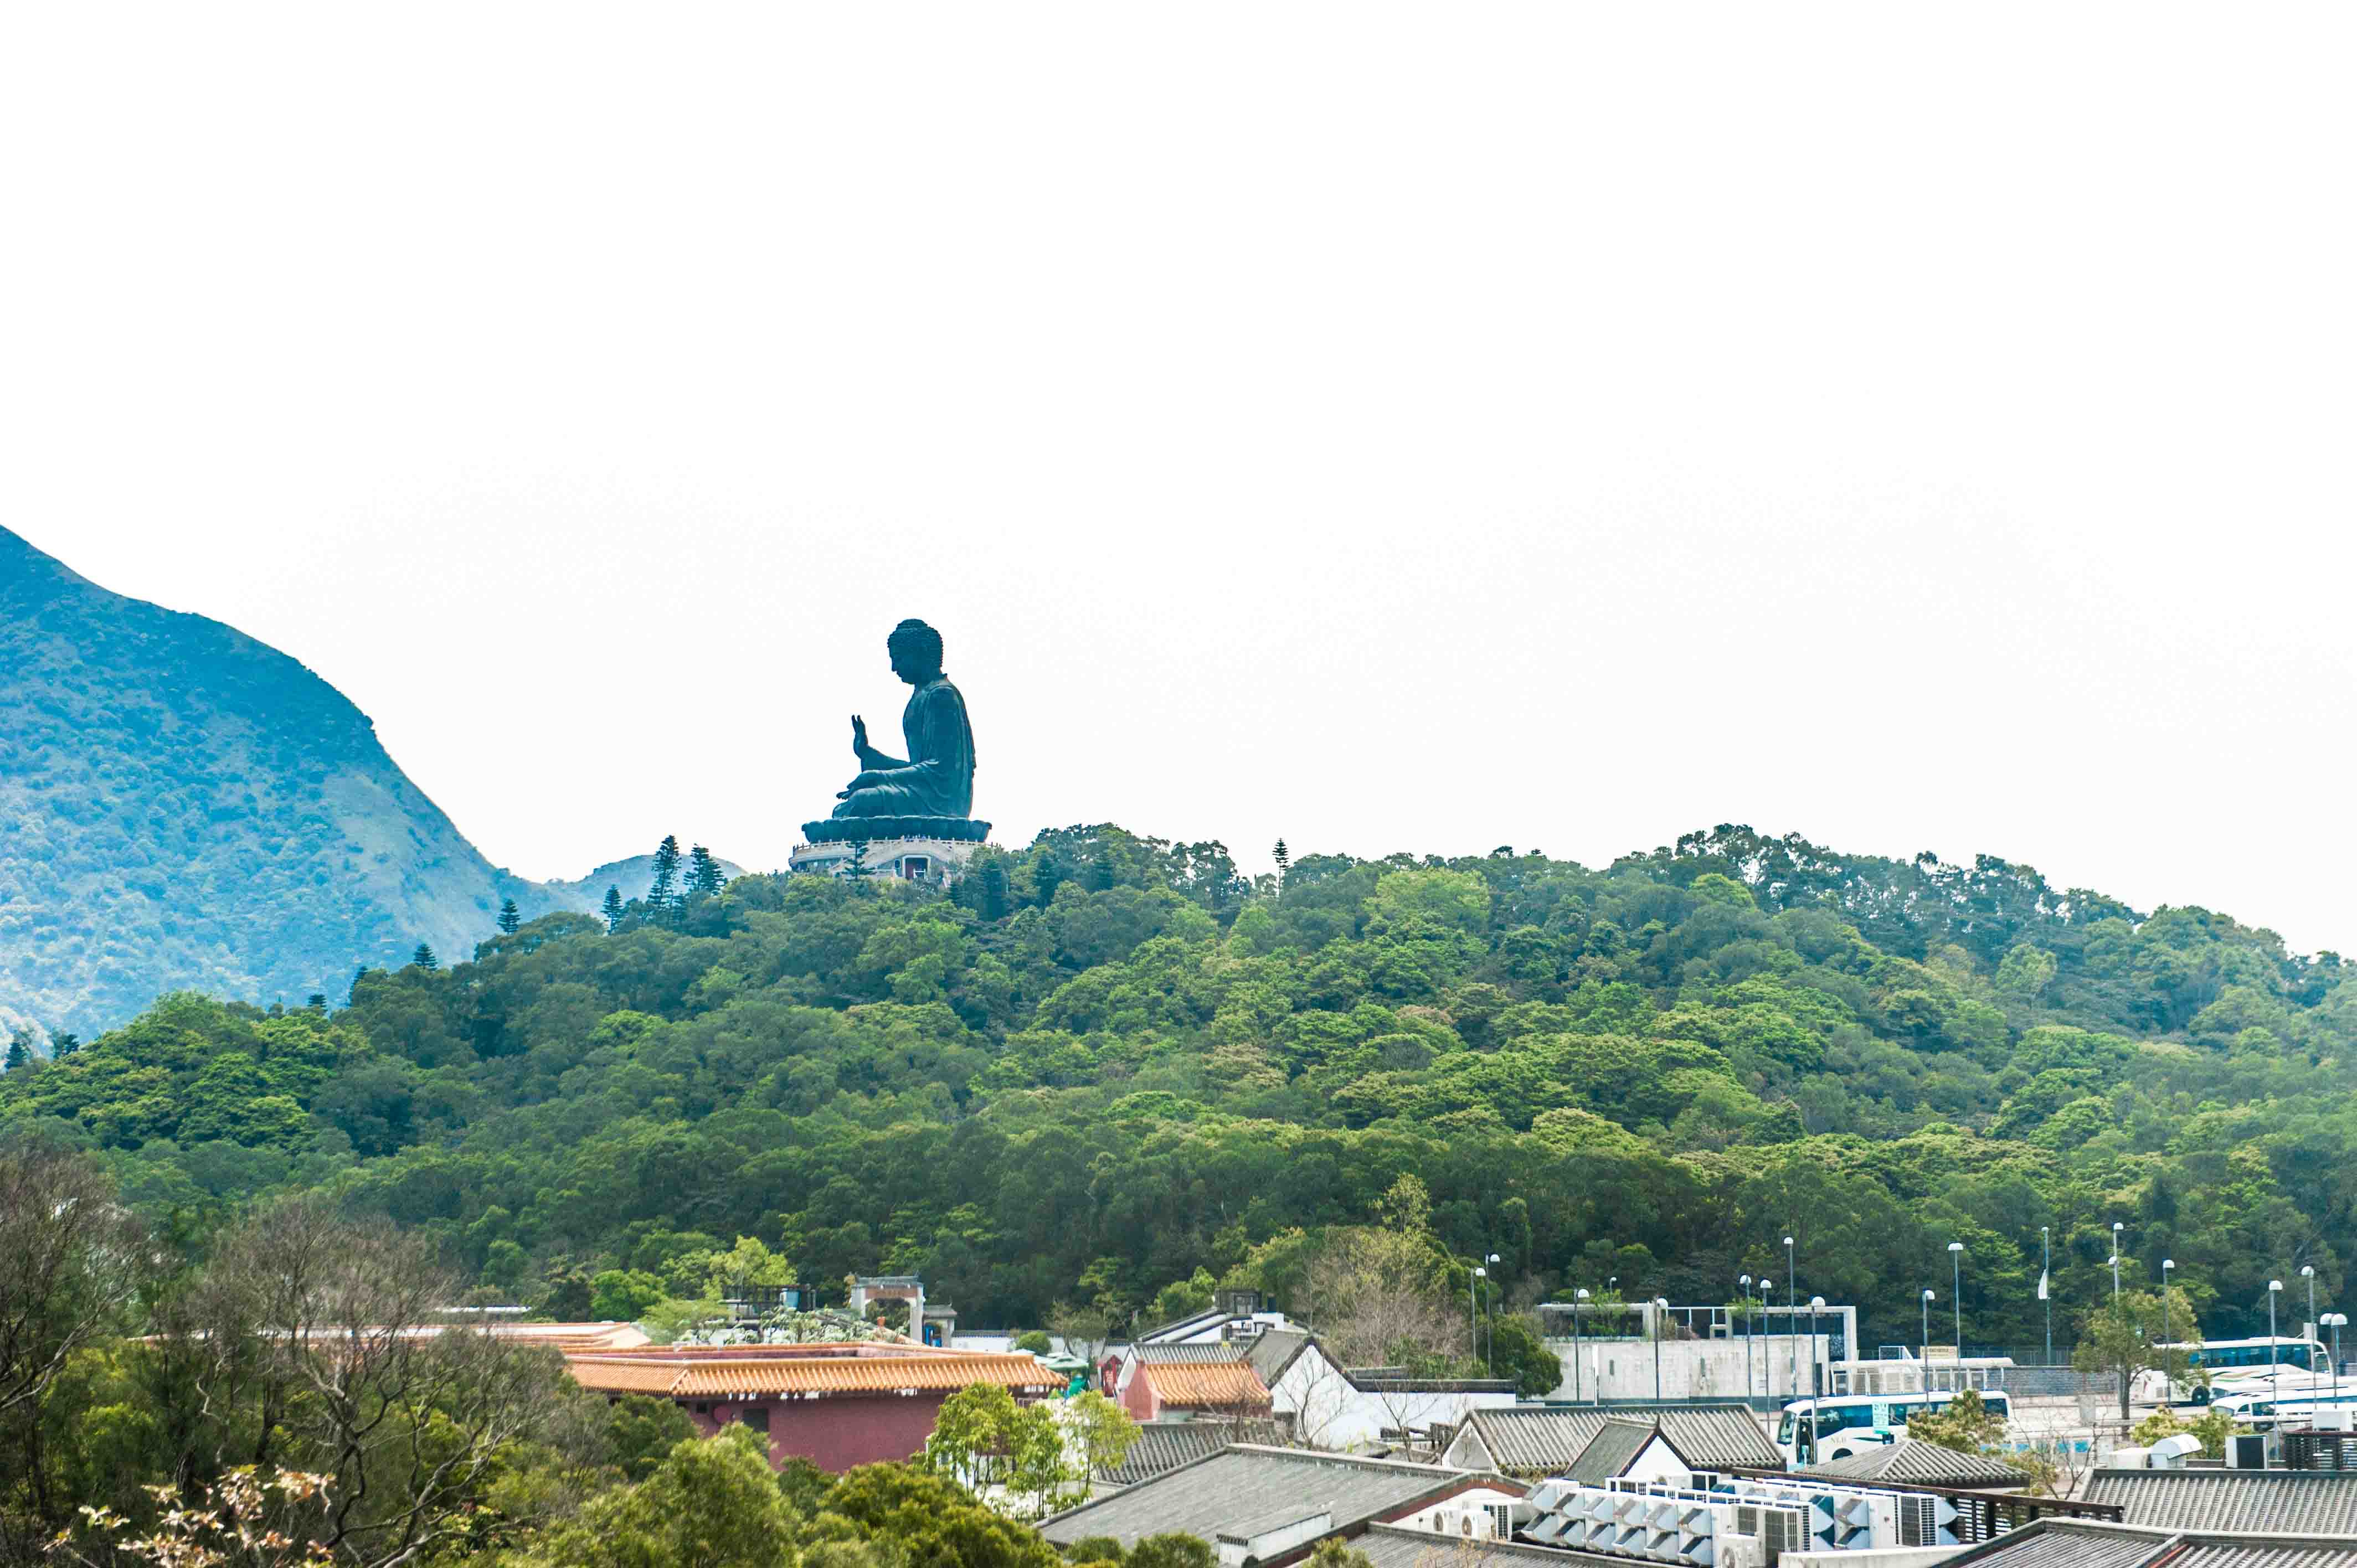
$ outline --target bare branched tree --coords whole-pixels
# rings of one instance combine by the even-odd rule
[[[337,1562],[361,1568],[394,1568],[427,1556],[460,1537],[503,1449],[540,1433],[556,1414],[563,1372],[554,1353],[502,1338],[479,1325],[450,1320],[454,1284],[422,1241],[382,1221],[345,1219],[318,1198],[302,1198],[258,1213],[224,1240],[192,1295],[179,1333],[196,1352],[198,1388],[222,1437],[224,1464],[295,1465],[332,1477],[319,1539]]]
[[[1413,1365],[1448,1357],[1464,1326],[1443,1299],[1440,1283],[1443,1261],[1422,1234],[1371,1227],[1333,1231],[1309,1267],[1307,1283],[1323,1339],[1337,1360],[1349,1369]]]
[[[0,1562],[29,1561],[65,1519],[70,1498],[54,1490],[56,1477],[47,1448],[52,1432],[45,1407],[77,1351],[135,1326],[130,1319],[143,1286],[155,1276],[145,1234],[119,1203],[102,1170],[83,1155],[27,1142],[0,1144]]]
[[[124,1327],[122,1319],[147,1273],[144,1232],[114,1199],[112,1185],[94,1163],[77,1154],[27,1144],[0,1149],[0,1415],[42,1400],[75,1349]]]

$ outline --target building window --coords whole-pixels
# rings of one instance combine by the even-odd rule
[[[695,1402],[693,1406],[693,1412],[699,1415],[705,1415],[710,1413],[711,1408],[709,1402]]]
[[[771,1412],[767,1406],[753,1406],[743,1410],[740,1418],[743,1424],[751,1429],[766,1435],[770,1432]]]

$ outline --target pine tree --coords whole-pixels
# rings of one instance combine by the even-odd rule
[[[56,1033],[51,1036],[51,1059],[60,1061],[72,1055],[80,1047],[78,1036],[70,1033]]]
[[[1275,843],[1273,853],[1273,857],[1281,882],[1289,868],[1289,852],[1286,842],[1280,837]]]
[[[328,1007],[328,995],[324,993],[314,993],[307,995],[306,1004],[308,1010],[317,1014],[324,1014]]]
[[[438,970],[438,960],[428,944],[421,941],[414,950],[411,961],[412,965],[430,972]]]
[[[678,899],[676,880],[681,860],[681,854],[675,835],[666,835],[653,855],[651,882],[646,899],[649,910],[659,917],[666,914]]]
[[[705,846],[699,844],[693,847],[688,857],[687,893],[689,897],[708,897],[718,894],[726,880],[716,859]]]
[[[12,1073],[27,1068],[31,1060],[31,1035],[28,1029],[20,1027],[12,1032],[5,1060],[5,1070]]]
[[[499,929],[504,934],[514,934],[520,927],[520,911],[515,901],[511,897],[502,900],[497,921]]]
[[[609,886],[605,896],[602,910],[609,933],[618,929],[624,916],[625,908],[623,900],[617,886]]]
[[[1006,916],[1010,906],[1008,878],[1004,865],[994,858],[985,867],[980,879],[981,908],[979,912],[985,920],[996,922]]]

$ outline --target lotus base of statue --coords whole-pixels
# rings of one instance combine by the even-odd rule
[[[986,841],[992,823],[975,819],[930,816],[854,816],[824,819],[802,823],[803,837],[810,843],[843,843],[919,838],[977,843]]]

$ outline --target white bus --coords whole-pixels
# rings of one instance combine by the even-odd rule
[[[2328,1374],[2330,1369],[2328,1351],[2313,1339],[2288,1337],[2263,1337],[2160,1346],[2160,1350],[2182,1352],[2193,1372],[2188,1390],[2190,1403],[2207,1404],[2217,1395],[2265,1386],[2271,1378],[2287,1380],[2295,1374]],[[2203,1384],[2202,1373],[2208,1373],[2208,1385]]]
[[[2357,1408],[2357,1380],[2333,1380],[2324,1374],[2286,1371],[2270,1386],[2269,1379],[2240,1380],[2231,1385],[2222,1384],[2212,1392],[2212,1408],[2229,1411],[2239,1419],[2268,1418],[2295,1424],[2319,1409]]]
[[[1792,1402],[1784,1407],[1775,1439],[1789,1466],[1796,1467],[1836,1459],[1904,1438],[1909,1416],[1924,1409],[1941,1410],[1959,1396],[1955,1391],[1942,1391],[1926,1393],[1844,1396]],[[1988,1412],[2001,1420],[2009,1420],[2009,1398],[2002,1390],[1975,1391]]]

